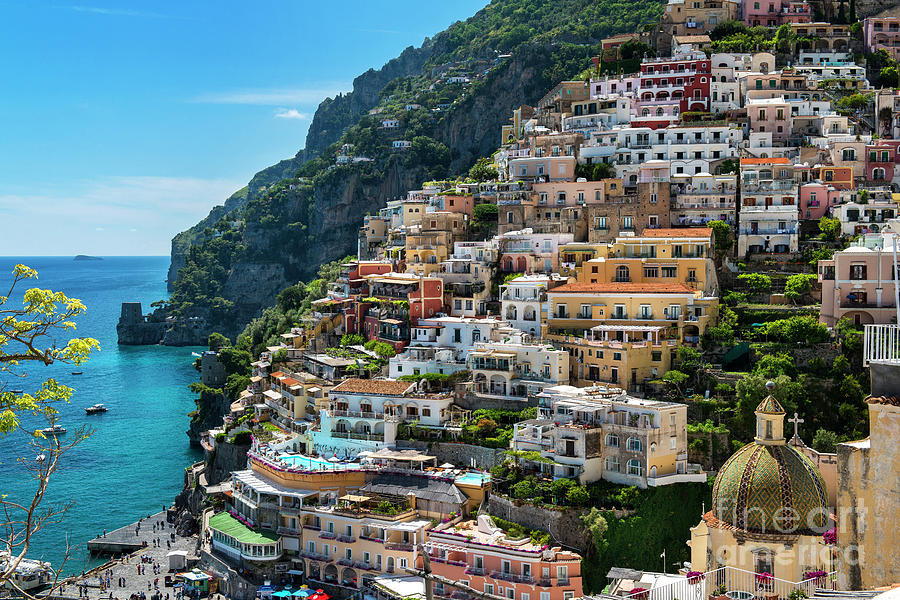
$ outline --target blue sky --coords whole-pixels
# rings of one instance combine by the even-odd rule
[[[105,2],[40,0],[0,0],[0,209],[0,255],[167,255],[171,236],[193,224],[261,169],[303,148],[311,116],[321,99],[350,89],[354,77],[372,67],[377,68],[402,51],[481,9],[488,0],[423,1],[419,0],[344,0],[336,3],[305,0]]]

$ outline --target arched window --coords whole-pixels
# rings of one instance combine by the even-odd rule
[[[885,168],[874,168],[872,172],[872,180],[881,180],[885,179]]]
[[[662,116],[664,115],[664,111],[662,107],[658,107],[656,111],[656,116]]]
[[[607,434],[605,442],[606,446],[613,447],[619,447],[619,439],[617,435],[613,434]]]
[[[629,475],[642,476],[643,472],[643,468],[639,460],[635,459],[631,459],[627,464],[628,472]]]
[[[650,116],[650,111],[648,108],[644,108],[643,110],[642,108],[642,115],[643,117],[647,117]]]
[[[847,161],[852,161],[856,160],[856,152],[854,148],[844,148],[842,151],[842,160]]]
[[[614,456],[608,456],[605,461],[605,467],[607,471],[618,472],[620,471],[620,466],[619,462],[618,457]]]
[[[642,451],[642,443],[640,439],[635,437],[629,437],[627,441],[627,448],[629,451],[640,452]]]
[[[473,343],[475,342],[479,342],[481,339],[481,334],[480,329],[475,328],[477,329],[473,329],[472,334],[472,339]]]
[[[624,265],[620,265],[616,267],[615,276],[617,282],[626,282],[630,281],[630,275],[629,268]]]

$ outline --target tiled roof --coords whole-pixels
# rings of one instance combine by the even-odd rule
[[[352,378],[342,382],[331,390],[332,393],[357,393],[401,396],[416,385],[412,382],[393,380],[363,379]]]
[[[276,372],[270,373],[270,377],[273,378],[277,379],[285,376],[284,372],[278,371],[274,371]]]
[[[771,158],[740,158],[740,165],[751,165],[774,164],[791,164],[789,158],[777,157]]]
[[[620,293],[694,293],[693,289],[684,284],[640,283],[571,283],[550,289],[548,293]]]
[[[756,412],[776,415],[781,414],[782,416],[785,412],[782,406],[774,396],[770,395],[761,401],[756,408]]]
[[[716,478],[712,492],[715,517],[739,529],[767,533],[804,533],[810,528],[824,527],[827,502],[824,479],[815,464],[797,449],[789,445],[766,445],[750,443],[740,449],[723,465]]]
[[[662,228],[660,229],[645,229],[640,237],[688,237],[707,238],[712,235],[712,228]]]

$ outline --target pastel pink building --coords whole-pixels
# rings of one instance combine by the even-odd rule
[[[452,195],[448,194],[443,196],[443,200],[441,210],[448,212],[464,213],[471,218],[473,216],[474,202],[474,197],[471,195]]]
[[[762,26],[773,27],[788,23],[811,23],[811,12],[810,7],[805,1],[785,0],[743,0],[743,20],[749,26]]]
[[[866,154],[865,179],[870,182],[877,183],[889,183],[893,180],[897,163],[900,159],[900,140],[875,140],[870,144],[866,144]]]
[[[465,583],[476,591],[517,600],[569,600],[582,597],[581,556],[576,553],[534,544],[530,541],[511,541],[484,516],[477,521],[471,519],[440,530],[429,530],[430,559],[432,572],[448,579]],[[449,596],[454,590],[439,583],[435,585],[435,596]]]
[[[846,249],[835,253],[831,259],[818,261],[818,279],[822,287],[822,298],[820,310],[820,322],[833,327],[840,318],[845,317],[855,324],[889,324],[896,316],[894,297],[893,258],[892,251],[894,233],[865,234]]]
[[[840,205],[840,191],[833,186],[820,182],[812,182],[810,183],[802,184],[799,189],[799,218],[802,220],[816,220],[824,216],[830,216],[832,207]]]
[[[886,50],[894,60],[900,60],[900,18],[896,17],[869,17],[863,20],[863,36],[866,50],[873,53],[877,50],[882,49]]]

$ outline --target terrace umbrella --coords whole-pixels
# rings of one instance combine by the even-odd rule
[[[273,597],[277,597],[284,598],[289,597],[293,594],[288,590],[281,590],[276,592],[275,591],[272,595]]]
[[[293,592],[291,596],[305,598],[313,594],[313,592],[307,588],[308,589],[299,589]]]
[[[439,468],[446,469],[450,469],[455,468],[455,465],[454,465],[450,463],[443,463],[445,464],[441,464]]]
[[[340,462],[336,455],[328,459],[329,462],[336,463]]]

